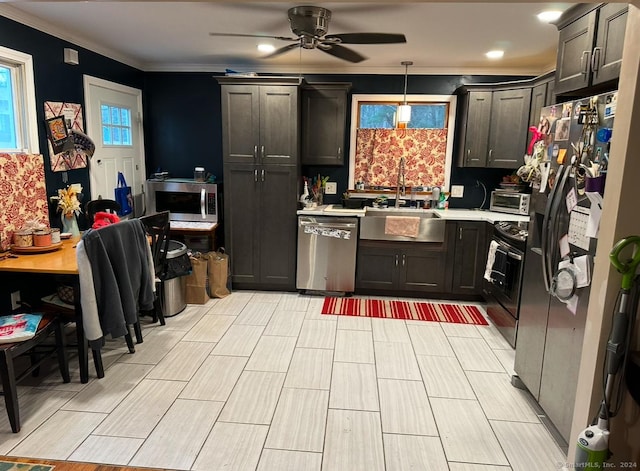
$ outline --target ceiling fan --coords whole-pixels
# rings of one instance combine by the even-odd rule
[[[331,19],[331,11],[325,8],[313,6],[299,6],[288,9],[288,14],[291,30],[298,37],[289,37],[254,34],[228,33],[210,33],[211,36],[251,37],[268,38],[286,41],[291,41],[292,43],[276,50],[264,58],[273,58],[296,48],[313,49],[318,49],[333,56],[350,62],[357,63],[363,61],[366,57],[353,50],[343,46],[342,44],[380,44],[405,43],[406,39],[403,34],[381,33],[359,33],[327,34],[329,23]]]

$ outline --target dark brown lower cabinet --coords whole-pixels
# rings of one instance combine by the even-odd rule
[[[232,280],[234,288],[247,289],[272,289],[295,290],[297,219],[296,215],[297,203],[297,170],[296,166],[267,165],[226,164],[224,169],[225,191],[225,241],[230,258]]]
[[[371,241],[361,240],[359,245],[356,284],[356,289],[367,290],[375,290],[442,293],[450,290],[450,279],[447,275],[448,269],[446,261],[447,255],[445,248],[446,244],[440,243],[422,243]]]
[[[464,300],[481,295],[483,277],[488,249],[487,232],[488,223],[481,221],[469,221],[461,222],[451,221],[447,223],[444,243],[397,242],[360,240],[358,248],[356,290],[361,292],[412,293],[416,294],[423,293],[452,294]]]
[[[488,249],[488,244],[486,238],[487,231],[486,228],[488,223],[481,221],[464,222],[450,223],[448,229],[455,230],[455,247],[453,265],[453,272],[452,293],[461,294],[468,294],[472,295],[481,293],[483,276],[486,264]]]

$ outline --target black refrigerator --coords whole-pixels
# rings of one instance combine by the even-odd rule
[[[533,180],[526,256],[516,348],[515,371],[519,380],[515,384],[524,384],[545,412],[545,419],[559,434],[559,442],[571,442],[570,433],[590,289],[590,279],[597,241],[597,230],[602,202],[610,142],[612,138],[617,92],[605,94],[543,108],[538,129],[542,133],[540,146],[541,164],[539,178]]]

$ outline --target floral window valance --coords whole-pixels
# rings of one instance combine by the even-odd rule
[[[369,186],[396,187],[399,159],[405,156],[405,185],[410,186],[444,186],[445,179],[447,139],[448,129],[358,129],[356,134],[355,181],[362,181]]]

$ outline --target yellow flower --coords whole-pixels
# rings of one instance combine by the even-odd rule
[[[78,198],[78,185],[67,186],[65,189],[58,189],[57,206],[57,210],[62,213],[65,217],[70,218],[81,213],[81,207]]]

